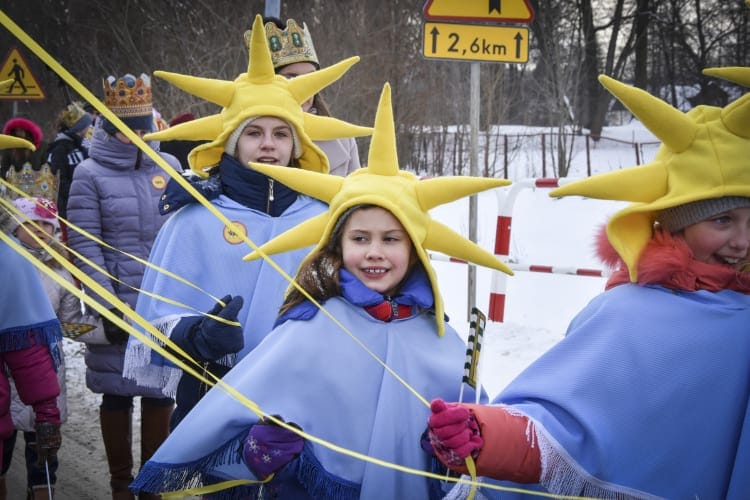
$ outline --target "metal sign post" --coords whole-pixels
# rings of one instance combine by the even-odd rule
[[[529,39],[528,25],[535,17],[528,0],[427,0],[422,10],[426,20],[423,24],[423,56],[428,59],[457,59],[472,62],[470,69],[470,176],[479,176],[478,136],[480,121],[480,62],[524,63],[528,61]],[[476,266],[468,265],[467,320],[471,321],[471,313],[476,301]],[[469,203],[469,239],[477,243],[478,197],[472,194]]]
[[[269,17],[273,17],[280,18],[280,0],[265,0],[264,16]]]
[[[471,149],[470,164],[470,176],[479,176],[478,151],[478,139],[479,121],[480,70],[479,63],[473,62],[470,69],[470,145]],[[472,264],[468,266],[467,315],[467,321],[471,321],[471,313],[476,303],[476,266]],[[471,195],[469,202],[469,239],[475,243],[477,240],[477,195]]]

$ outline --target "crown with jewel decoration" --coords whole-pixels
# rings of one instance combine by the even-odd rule
[[[319,61],[309,32],[305,23],[301,26],[293,19],[289,19],[286,24],[286,28],[282,30],[273,22],[265,23],[266,36],[271,53],[274,69],[298,62],[310,62],[319,68]],[[249,48],[252,30],[247,30],[244,34],[246,44]]]
[[[120,118],[137,117],[152,114],[152,94],[150,77],[143,72],[138,78],[129,73],[119,78],[110,76],[103,82],[104,92],[104,103],[116,115]]]

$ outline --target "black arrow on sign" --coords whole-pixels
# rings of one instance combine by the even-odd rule
[[[521,42],[523,39],[523,37],[520,32],[516,32],[518,33],[514,36],[516,43],[516,59],[520,59],[521,57]]]
[[[439,33],[439,29],[438,31],[437,27],[433,27],[433,28],[430,33],[432,36],[432,54],[436,53],[437,49],[437,36]]]
[[[501,0],[489,0],[489,6],[488,13],[492,14],[493,10],[497,10],[498,14],[502,14],[502,8],[501,4],[502,4]]]

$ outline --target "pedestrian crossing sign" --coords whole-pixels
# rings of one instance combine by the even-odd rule
[[[0,87],[0,99],[31,100],[38,100],[45,99],[45,95],[41,87],[17,48],[12,48],[0,68],[0,81],[9,80]]]

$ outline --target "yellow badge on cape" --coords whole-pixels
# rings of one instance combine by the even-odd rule
[[[165,188],[166,184],[166,179],[164,176],[160,175],[155,175],[152,178],[151,183],[152,181],[152,186],[157,189],[162,190]]]
[[[224,239],[230,244],[234,245],[242,243],[247,236],[247,230],[245,225],[240,222],[236,221],[231,221],[231,228],[226,226],[224,227],[223,232]]]

